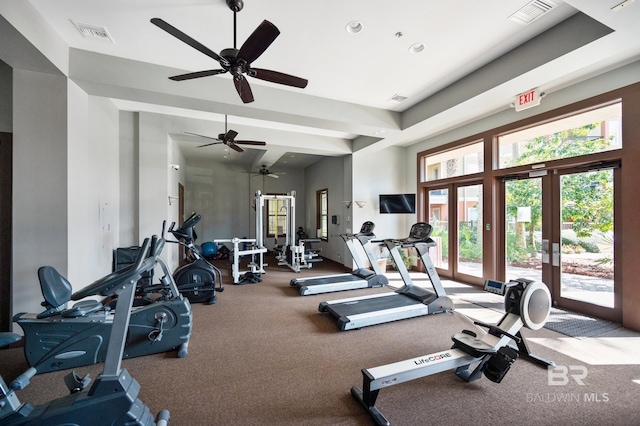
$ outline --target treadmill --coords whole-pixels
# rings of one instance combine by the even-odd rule
[[[372,232],[375,227],[374,222],[368,221],[363,223],[360,232],[353,234],[346,233],[340,234],[351,254],[356,265],[356,269],[349,273],[294,279],[290,280],[290,285],[296,287],[300,287],[300,294],[304,296],[309,295],[340,291],[366,288],[381,287],[388,284],[388,279],[382,272],[376,260],[369,249],[369,243],[376,235]],[[373,270],[369,269],[363,261],[354,244],[356,241],[360,243],[366,255]]]
[[[321,302],[318,308],[320,312],[328,312],[337,318],[340,330],[344,331],[404,319],[433,314],[453,311],[454,307],[451,299],[447,296],[434,266],[429,256],[428,250],[437,244],[429,237],[433,229],[430,224],[423,222],[418,222],[411,227],[410,234],[406,239],[388,239],[384,241],[392,257],[405,284],[400,288],[392,292],[330,301]],[[433,290],[414,285],[399,253],[399,249],[414,247],[417,251],[432,285]]]

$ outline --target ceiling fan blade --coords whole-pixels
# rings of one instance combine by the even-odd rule
[[[252,68],[250,74],[253,77],[263,80],[271,82],[295,87],[301,88],[305,88],[308,84],[308,80],[304,79],[298,77],[275,71],[263,69],[256,68]]]
[[[219,138],[203,135],[195,133],[189,132],[184,132],[184,133],[189,135],[201,137],[214,140],[221,142],[222,142]]]
[[[252,145],[261,146],[265,146],[266,144],[266,142],[260,141],[253,141],[241,140],[237,140],[233,143],[240,144]]]
[[[234,76],[234,83],[237,91],[241,99],[245,103],[249,103],[254,101],[254,98],[251,89],[247,80],[243,75]]]
[[[200,148],[209,146],[222,143],[223,142],[213,142],[211,143],[210,143],[202,145],[197,146],[197,148]]]
[[[266,175],[270,177],[273,178],[279,178],[279,176],[275,174],[270,173]]]
[[[280,32],[276,26],[265,19],[247,39],[242,46],[237,54],[237,58],[243,59],[245,61],[250,64],[258,58],[272,43],[276,39]]]
[[[238,152],[244,152],[244,150],[240,147],[236,145],[234,144],[236,143],[229,143],[226,145]]]
[[[152,18],[151,23],[155,25],[202,53],[214,59],[224,66],[228,66],[230,65],[228,60],[220,56],[207,47],[165,21],[159,18]]]
[[[198,78],[216,75],[221,74],[227,72],[226,70],[222,69],[215,69],[213,70],[209,70],[189,73],[173,76],[168,78],[174,81],[181,81]]]
[[[230,143],[235,143],[234,138],[239,134],[235,131],[230,129],[231,130],[228,130],[224,137],[224,140]]]

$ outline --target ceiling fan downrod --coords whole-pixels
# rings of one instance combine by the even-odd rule
[[[234,31],[233,48],[237,50],[237,33],[236,29],[237,25],[237,12],[241,11],[244,5],[242,0],[225,0],[228,6],[234,13],[234,18],[233,23]]]

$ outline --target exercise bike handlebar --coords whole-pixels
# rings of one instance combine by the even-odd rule
[[[71,300],[79,300],[89,296],[97,295],[108,296],[115,294],[115,290],[122,284],[132,281],[137,276],[155,267],[156,260],[155,256],[149,257],[151,246],[151,240],[147,237],[144,241],[135,263],[129,267],[114,272],[96,281],[90,285],[71,295]],[[154,235],[154,248],[158,246],[158,237]],[[148,259],[148,262],[144,262]]]
[[[521,343],[522,339],[519,337],[511,334],[494,325],[487,324],[479,321],[474,321],[474,324],[488,329],[488,333],[499,338],[504,336],[508,337],[512,339],[517,343]]]

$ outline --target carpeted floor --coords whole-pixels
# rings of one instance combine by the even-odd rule
[[[329,271],[342,272],[334,263],[324,262],[297,274],[284,267],[269,265],[261,283],[238,286],[232,285],[227,264],[223,261],[220,265],[225,275],[225,291],[219,295],[217,305],[193,305],[194,326],[188,357],[179,359],[171,352],[126,360],[122,363],[141,385],[140,399],[155,413],[164,408],[171,410],[171,425],[369,425],[373,422],[349,393],[353,385],[363,385],[360,370],[448,349],[451,344],[450,336],[472,326],[463,313],[484,310],[477,305],[456,303],[456,312],[411,319],[344,332],[339,331],[334,318],[317,311],[320,301],[388,291],[388,288],[359,290],[302,297],[288,282],[294,277],[325,274]],[[588,365],[551,348],[533,343],[529,345],[534,354],[550,359],[570,373],[575,366],[580,366],[582,384],[566,375],[566,384],[550,383],[546,369],[519,359],[500,385],[483,378],[468,384],[449,371],[384,389],[380,393],[376,406],[395,425],[490,425],[501,424],[524,425],[640,425],[640,407],[637,402],[640,386],[640,364]],[[35,376],[28,388],[18,392],[20,400],[40,404],[67,393],[61,378],[68,372],[56,372]],[[8,382],[27,367],[21,349],[0,350],[0,372]],[[555,342],[567,337],[543,328],[537,331],[524,330],[523,335]],[[80,374],[90,373],[94,378],[101,370],[100,364],[77,369]]]

